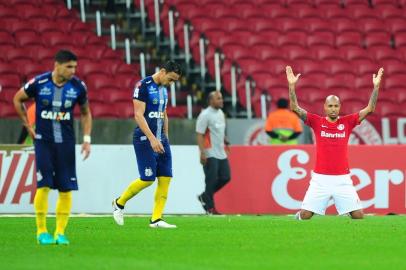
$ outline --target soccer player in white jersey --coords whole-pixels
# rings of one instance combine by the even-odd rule
[[[372,79],[374,87],[367,106],[358,112],[348,115],[339,117],[340,105],[340,99],[334,95],[329,95],[326,99],[324,105],[326,117],[322,117],[308,112],[299,106],[297,100],[295,90],[295,86],[301,74],[294,75],[291,66],[286,66],[286,72],[289,88],[290,107],[305,123],[313,129],[316,140],[316,163],[309,186],[302,204],[301,210],[296,215],[296,219],[309,219],[315,214],[324,215],[331,197],[334,201],[339,215],[348,214],[354,219],[363,219],[363,212],[361,203],[351,179],[348,162],[348,140],[353,128],[357,125],[375,110],[379,89],[383,74],[383,68],[380,68],[377,75],[373,74]]]

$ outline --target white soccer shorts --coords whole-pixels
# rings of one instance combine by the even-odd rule
[[[302,203],[302,209],[307,210],[320,215],[324,215],[330,199],[334,201],[337,211],[339,215],[345,214],[353,211],[362,209],[362,205],[349,174],[347,175],[326,175],[318,174],[313,172],[309,187]]]

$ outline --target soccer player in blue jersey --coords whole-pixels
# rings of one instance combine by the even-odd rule
[[[137,162],[140,177],[132,182],[122,194],[120,197],[113,201],[113,215],[114,219],[118,225],[124,225],[123,210],[126,202],[145,188],[149,186],[158,178],[158,183],[155,194],[153,211],[149,226],[153,228],[176,228],[176,225],[169,224],[162,219],[162,214],[167,198],[170,181],[172,177],[172,160],[170,147],[168,139],[168,118],[166,112],[166,108],[168,100],[167,87],[172,83],[180,78],[181,74],[180,66],[176,62],[170,61],[163,65],[159,71],[151,76],[147,77],[136,84],[133,95],[134,117],[138,127],[134,129],[133,141]]]
[[[37,172],[37,188],[34,200],[34,206],[36,215],[37,235],[37,242],[44,245],[53,244],[67,245],[69,241],[65,235],[65,229],[68,223],[72,202],[72,190],[78,190],[75,163],[75,139],[73,125],[73,109],[76,104],[80,105],[81,120],[84,134],[83,138],[82,151],[85,160],[89,155],[90,151],[92,119],[87,96],[87,90],[85,84],[74,75],[77,67],[77,58],[71,51],[61,50],[55,54],[55,62],[53,71],[38,75],[17,92],[13,100],[15,108],[24,125],[34,140]],[[47,232],[46,219],[48,207],[48,196],[50,189],[57,189],[59,193],[56,209],[56,229],[53,236]],[[36,116],[35,129],[28,123],[27,114],[23,102],[34,98],[36,106]]]

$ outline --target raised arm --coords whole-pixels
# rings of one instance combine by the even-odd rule
[[[373,74],[373,83],[374,87],[367,106],[359,112],[359,120],[360,122],[366,118],[369,114],[373,113],[376,107],[377,100],[381,81],[383,74],[384,70],[382,67],[378,70],[378,74]]]
[[[305,121],[307,117],[307,112],[298,105],[297,99],[295,91],[295,86],[301,74],[298,74],[295,76],[290,66],[286,66],[286,72],[289,89],[289,94],[290,106],[291,110],[297,114],[303,121]]]

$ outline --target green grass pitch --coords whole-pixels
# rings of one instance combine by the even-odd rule
[[[0,269],[65,269],[70,270],[93,269],[174,269],[178,270],[237,269],[376,269],[406,269],[406,216],[368,216],[363,220],[351,220],[346,217],[328,216],[315,218],[310,221],[297,221],[291,216],[168,216],[167,221],[178,225],[178,229],[162,230],[148,228],[148,217],[126,217],[124,227],[116,226],[111,217],[72,217],[66,233],[72,243],[68,246],[39,246],[35,240],[35,220],[31,217],[0,217]],[[54,228],[54,218],[48,218],[48,229]]]

